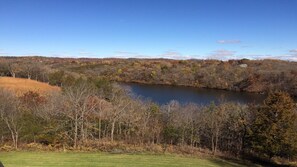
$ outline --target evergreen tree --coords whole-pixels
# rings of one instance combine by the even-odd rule
[[[255,113],[255,117],[253,121],[251,129],[252,131],[251,145],[254,151],[267,155],[270,159],[274,156],[288,157],[293,156],[296,152],[297,141],[296,120],[295,104],[291,97],[287,93],[281,92],[276,92],[274,93],[270,93],[262,106],[258,107]]]

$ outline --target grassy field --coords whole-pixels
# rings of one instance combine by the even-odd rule
[[[239,167],[243,166],[234,163],[222,160],[216,159],[202,159],[191,157],[185,157],[174,155],[158,155],[136,154],[120,154],[98,153],[69,153],[47,152],[0,152],[0,160],[4,165],[6,167],[72,167],[126,167],[149,167],[149,166],[153,167],[157,166],[164,167],[169,167],[173,166],[184,167],[196,166],[207,167]]]
[[[57,91],[61,89],[58,87],[52,86],[48,84],[40,82],[34,80],[18,78],[6,77],[0,77],[0,87],[8,89],[13,91],[18,95],[28,91],[36,91],[40,93],[44,93],[52,91]]]

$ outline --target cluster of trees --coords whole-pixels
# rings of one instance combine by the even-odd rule
[[[158,144],[163,146],[166,151],[167,145],[186,146],[208,149],[214,154],[218,152],[226,152],[236,155],[247,153],[266,156],[270,158],[274,156],[287,157],[293,157],[297,155],[297,134],[296,105],[287,93],[279,92],[270,94],[263,104],[259,106],[230,103],[212,104],[208,106],[199,106],[195,104],[188,104],[182,105],[177,102],[173,101],[166,105],[160,106],[152,102],[133,99],[127,91],[118,86],[103,80],[93,79],[86,80],[78,79],[62,87],[62,91],[47,95],[41,95],[35,92],[28,92],[19,97],[6,90],[0,89],[0,126],[1,144],[12,142],[13,147],[18,148],[18,143],[26,143],[37,142],[45,144],[70,146],[76,149],[94,142],[106,141],[115,142],[119,141],[132,144]]]
[[[8,59],[0,60],[0,76],[8,76],[21,78],[25,78],[32,79],[44,82],[48,82],[49,79],[48,74],[49,74],[49,70],[45,67],[38,63],[31,62],[29,61],[25,61],[25,62],[18,59],[12,58],[6,58]]]
[[[66,81],[72,78],[86,77],[103,77],[108,80],[117,81],[146,83],[149,84],[157,84],[180,85],[211,88],[253,92],[268,92],[274,90],[280,90],[288,92],[292,95],[297,96],[297,69],[296,71],[297,62],[292,62],[277,60],[231,60],[227,61],[211,60],[177,60],[155,59],[144,60],[140,59],[77,59],[65,58],[25,57],[18,58],[8,57],[0,58],[0,76],[13,76],[25,78],[30,78],[60,86]]]
[[[69,65],[71,71],[88,75],[95,75],[103,76],[110,80],[129,82],[135,82],[151,84],[157,84],[180,85],[190,86],[211,88],[241,91],[255,92],[259,93],[264,92],[268,92],[272,90],[280,90],[288,92],[292,95],[297,96],[297,71],[296,69],[297,63],[277,60],[249,60],[245,59],[241,60],[231,60],[227,61],[211,60],[173,60],[153,59],[149,60],[135,59],[116,59],[106,60],[104,59],[100,61],[92,61],[81,64],[75,64]]]

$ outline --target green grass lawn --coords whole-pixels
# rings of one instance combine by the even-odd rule
[[[202,159],[191,157],[186,157],[175,155],[159,155],[137,154],[120,154],[98,153],[74,153],[42,152],[0,152],[0,159],[5,167],[38,167],[36,166],[45,167],[98,167],[102,166],[107,167],[126,167],[124,166],[133,167],[146,167],[150,166],[153,167],[157,166],[166,167],[176,166],[181,167],[191,166],[212,167],[220,166],[227,167],[238,167],[243,166],[234,163],[222,160],[216,159]]]

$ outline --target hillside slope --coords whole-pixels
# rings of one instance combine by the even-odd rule
[[[6,77],[0,77],[0,88],[3,88],[11,90],[17,93],[18,95],[28,91],[36,91],[43,94],[46,93],[53,91],[58,91],[61,89],[58,87],[49,85],[49,84],[44,83],[33,80],[27,79],[18,78]]]
[[[224,61],[216,60],[181,60],[159,59],[97,59],[83,58],[79,59],[69,58],[28,57],[27,57],[0,57],[0,76],[15,76],[21,78],[26,78],[30,77],[42,81],[51,83],[53,85],[60,85],[71,78],[81,78],[79,77],[91,78],[98,77],[113,81],[128,82],[133,82],[149,84],[181,85],[185,86],[211,88],[238,91],[261,93],[265,93],[276,90],[286,91],[292,95],[297,97],[297,62],[293,62],[269,59],[263,60],[248,60],[248,59]]]

